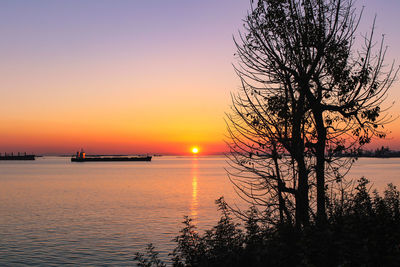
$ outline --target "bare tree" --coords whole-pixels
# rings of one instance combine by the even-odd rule
[[[383,37],[380,43],[374,43],[374,30],[368,35],[362,36],[362,43],[357,52],[355,48],[356,32],[362,13],[357,14],[352,0],[259,0],[251,5],[251,10],[245,20],[245,32],[235,40],[239,62],[235,69],[241,81],[241,91],[233,96],[232,112],[228,116],[228,124],[231,170],[230,176],[240,195],[254,205],[266,207],[269,213],[279,215],[279,221],[294,221],[299,227],[308,225],[312,214],[322,226],[326,220],[326,189],[331,183],[340,182],[351,166],[353,160],[342,156],[343,151],[353,152],[371,141],[373,137],[383,138],[387,134],[382,127],[392,119],[381,107],[399,69],[393,64],[384,66],[386,50]]]

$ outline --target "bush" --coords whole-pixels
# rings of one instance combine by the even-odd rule
[[[375,191],[371,194],[368,188],[369,182],[363,177],[359,182],[354,194],[349,194],[343,199],[331,201],[328,208],[328,222],[325,227],[319,227],[313,222],[308,228],[298,229],[291,224],[271,225],[259,220],[255,209],[250,209],[248,213],[248,219],[244,221],[244,226],[234,223],[228,208],[222,199],[217,201],[222,214],[221,218],[215,227],[200,235],[191,219],[185,216],[184,227],[175,239],[177,245],[172,254],[172,261],[174,266],[400,266],[400,194],[394,185],[389,184],[382,197]],[[136,258],[141,266],[163,266],[151,246],[148,255],[138,254]]]

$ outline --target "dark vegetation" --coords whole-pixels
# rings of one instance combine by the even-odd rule
[[[393,185],[389,185],[383,196],[369,191],[367,180],[361,179],[355,187],[345,177],[363,146],[375,138],[384,138],[387,133],[385,127],[392,119],[388,114],[384,104],[389,89],[396,78],[398,67],[385,63],[386,49],[383,36],[378,42],[374,41],[374,22],[371,32],[356,39],[362,12],[357,13],[352,0],[254,0],[244,23],[244,30],[235,40],[238,62],[234,68],[241,82],[240,91],[232,95],[232,110],[227,116],[229,155],[229,176],[239,195],[252,208],[248,211],[233,209],[221,199],[218,203],[223,216],[215,227],[200,236],[189,218],[185,220],[185,226],[176,240],[177,246],[172,255],[174,266],[400,266],[400,194]],[[143,266],[160,265],[153,247],[149,247],[148,255],[137,254],[136,260]],[[375,151],[378,156],[389,155],[386,148]],[[233,216],[239,218],[243,225],[234,224]]]
[[[227,116],[231,167],[229,176],[241,197],[259,210],[268,209],[269,213],[278,213],[279,223],[285,222],[294,224],[299,228],[308,226],[314,217],[321,228],[327,221],[327,200],[330,194],[347,187],[344,177],[356,158],[344,156],[348,154],[353,155],[374,138],[386,137],[385,125],[392,120],[384,107],[384,101],[397,73],[397,66],[385,64],[386,47],[383,38],[376,42],[374,36],[374,22],[371,33],[358,35],[357,31],[362,13],[357,14],[352,0],[258,0],[253,3],[244,23],[244,30],[235,41],[238,60],[235,69],[241,82],[241,89],[233,95],[232,111]]]
[[[235,224],[229,209],[221,198],[218,202],[222,215],[217,225],[203,234],[198,233],[194,224],[189,218],[185,218],[184,226],[179,236],[175,239],[177,246],[171,255],[173,266],[400,266],[400,193],[395,186],[389,184],[383,195],[379,195],[376,191],[371,192],[367,179],[361,178],[353,192],[347,192],[330,201],[327,206],[327,224],[321,229],[313,219],[308,227],[300,230],[291,224],[285,223],[273,225],[259,219],[254,209],[248,210],[248,216],[243,225]],[[142,266],[166,266],[158,258],[153,246],[149,246],[146,254],[137,253],[135,260]]]

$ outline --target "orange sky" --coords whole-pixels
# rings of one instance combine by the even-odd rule
[[[248,7],[248,1],[190,1],[174,0],[167,3],[163,1],[112,1],[87,1],[40,1],[41,5],[32,2],[21,4],[17,1],[5,1],[0,3],[0,17],[2,41],[0,45],[0,152],[21,152],[70,154],[82,147],[89,153],[120,154],[152,153],[173,154],[189,154],[192,146],[199,145],[202,154],[225,152],[224,136],[225,132],[224,113],[229,111],[230,93],[237,91],[239,84],[231,64],[235,62],[232,36],[240,28]],[[371,19],[371,14],[378,13],[377,31],[387,33],[389,48],[389,60],[400,57],[398,29],[391,24],[399,16],[392,10],[399,10],[400,2],[388,1],[386,6],[375,0],[365,2],[367,8],[366,17]],[[385,142],[375,142],[373,146],[385,144],[400,150],[400,120],[387,127],[393,132]],[[397,83],[392,89],[389,100],[398,102],[392,108],[393,115],[400,114],[400,87]],[[368,30],[370,21],[360,27]]]

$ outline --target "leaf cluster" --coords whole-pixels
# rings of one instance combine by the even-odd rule
[[[371,192],[368,179],[361,178],[356,187],[331,198],[327,205],[328,215],[328,222],[326,227],[320,228],[314,222],[307,228],[299,229],[290,224],[271,225],[260,219],[256,209],[249,209],[247,218],[242,225],[235,223],[222,199],[218,201],[222,215],[216,226],[202,234],[198,233],[192,220],[186,217],[180,235],[175,239],[177,245],[172,255],[173,266],[399,266],[400,262],[400,193],[394,185],[389,184],[381,197],[377,191]],[[142,266],[162,266],[159,261],[153,259],[154,251],[151,250],[150,259],[146,261],[143,257],[137,258]]]

